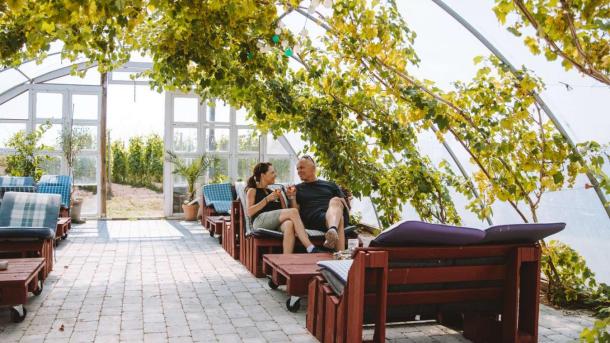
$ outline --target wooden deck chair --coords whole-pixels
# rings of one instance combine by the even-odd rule
[[[374,324],[373,342],[385,341],[385,323],[411,321],[417,319],[436,319],[439,323],[463,330],[465,337],[475,342],[537,342],[540,281],[540,247],[536,242],[544,236],[563,230],[564,223],[512,225],[491,228],[486,231],[466,228],[449,228],[424,223],[415,225],[423,230],[403,230],[404,240],[399,239],[399,232],[379,237],[371,243],[374,247],[355,249],[353,260],[320,262],[322,276],[314,279],[310,282],[307,327],[317,338],[326,342],[361,342],[363,324]],[[426,229],[436,230],[434,234],[426,233]],[[429,240],[438,240],[436,245],[430,244]],[[447,246],[458,241],[458,246]]]
[[[252,274],[259,278],[265,277],[262,268],[262,256],[267,253],[282,253],[282,242],[283,234],[279,231],[268,230],[261,228],[253,228],[250,218],[246,214],[246,206],[245,183],[236,183],[236,189],[238,200],[233,205],[234,216],[240,218],[239,223],[239,237],[240,249],[239,256],[240,260]],[[324,232],[319,230],[306,230],[313,244],[321,246],[324,240]],[[346,236],[355,234],[355,226],[349,226],[345,228]],[[304,248],[297,239],[297,246],[295,251],[304,251]],[[269,185],[271,189],[277,188],[283,189],[282,185]],[[286,196],[282,189],[282,196]]]
[[[53,268],[53,245],[56,234],[57,217],[59,213],[61,200],[60,195],[49,194],[7,192],[0,207],[0,256],[21,258],[28,257],[44,257],[46,262],[43,275],[43,281]]]
[[[229,216],[230,214],[231,203],[234,199],[231,183],[220,183],[218,184],[208,184],[203,186],[202,188],[200,200],[201,216],[201,224],[208,230],[208,224],[207,217],[214,216]]]

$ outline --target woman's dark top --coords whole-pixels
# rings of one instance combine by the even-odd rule
[[[257,216],[262,213],[281,209],[281,203],[279,198],[275,201],[269,201],[266,206],[250,218],[253,222]],[[256,188],[255,199],[255,203],[252,205],[257,204],[261,201],[267,196],[273,192],[273,191],[267,188]]]

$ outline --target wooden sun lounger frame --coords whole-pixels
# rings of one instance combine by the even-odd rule
[[[307,315],[307,329],[322,342],[362,342],[365,305],[374,307],[374,342],[384,342],[386,334],[387,310],[395,305],[435,304],[440,305],[459,302],[480,301],[495,301],[502,304],[497,313],[470,311],[462,313],[464,336],[474,342],[538,342],[538,327],[540,280],[540,261],[541,253],[539,244],[502,244],[455,247],[357,248],[343,295],[335,295],[322,276],[318,276],[310,281]],[[504,258],[505,264],[457,265],[425,267],[389,267],[392,262],[422,259],[457,259],[499,257]],[[490,280],[501,283],[496,287],[451,289],[428,289],[413,291],[389,291],[388,286],[415,284],[485,281]],[[437,319],[442,324],[446,324],[441,315],[437,314]],[[497,321],[500,313],[502,321]]]
[[[245,217],[239,200],[233,200],[231,208],[231,229],[234,230],[236,239],[231,242],[224,242],[227,244],[232,244],[233,251],[237,251],[237,254],[240,261],[255,277],[260,278],[266,277],[263,271],[263,255],[270,253],[282,254],[282,239],[274,238],[261,237],[253,235],[246,235],[245,222],[244,224]],[[324,237],[309,237],[314,245],[321,246],[324,241]],[[306,250],[300,243],[298,239],[296,239],[295,251]]]

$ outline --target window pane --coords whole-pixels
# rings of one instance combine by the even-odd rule
[[[250,158],[240,158],[238,161],[238,174],[237,172],[238,181],[247,181],[247,180],[252,174],[254,166],[258,163],[258,158],[252,157]]]
[[[224,129],[212,128],[210,129],[206,129],[207,145],[207,151],[229,151],[230,129]]]
[[[238,143],[239,151],[258,152],[259,148],[259,136],[251,129],[239,129],[238,132]]]
[[[198,113],[199,103],[198,98],[193,98],[176,97],[174,100],[174,122],[198,122]]]
[[[76,94],[72,95],[73,109],[73,119],[81,119],[96,120],[98,117],[98,95],[83,95]]]
[[[228,165],[228,157],[218,157],[219,161],[216,168],[211,168],[209,174],[209,183],[216,183],[225,182],[229,180]]]
[[[230,106],[221,101],[217,101],[214,107],[209,107],[208,112],[208,116],[207,120],[210,122],[230,122]]]
[[[94,156],[80,156],[76,158],[74,166],[74,175],[75,183],[81,185],[95,185],[97,180],[96,176],[97,158]]]
[[[50,159],[46,161],[43,161],[41,168],[43,170],[43,174],[57,175],[61,174],[61,158],[57,156],[54,156]]]
[[[174,151],[185,152],[196,152],[198,143],[197,140],[197,128],[174,128],[173,147]]]
[[[287,152],[280,142],[278,140],[274,139],[272,135],[270,133],[267,137],[267,154],[286,154]]]
[[[53,124],[44,134],[39,142],[51,148],[50,150],[59,150],[60,148],[59,139],[61,135],[61,124]],[[37,124],[37,130],[42,124]]]
[[[293,181],[291,175],[293,174],[290,165],[290,161],[288,158],[284,159],[278,158],[271,158],[269,161],[274,167],[277,175],[276,180],[277,183],[288,183]]]
[[[36,118],[45,118],[62,119],[62,105],[63,97],[61,93],[36,93]]]
[[[86,146],[82,150],[97,150],[97,127],[93,126],[75,126],[73,127],[75,134],[83,135],[83,142]]]
[[[253,121],[249,119],[247,119],[247,116],[248,112],[244,109],[243,108],[237,111],[236,112],[236,124],[239,125],[252,125],[253,123]]]
[[[0,148],[6,148],[8,142],[17,132],[26,130],[26,123],[0,123]]]
[[[28,112],[29,94],[30,93],[26,92],[22,94],[1,105],[0,106],[0,118],[5,119],[28,119]]]
[[[81,215],[95,215],[97,211],[97,185],[93,184],[86,185],[76,186],[76,190],[75,192],[79,197],[83,199],[82,207],[81,211]]]

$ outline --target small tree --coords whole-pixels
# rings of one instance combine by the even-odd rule
[[[140,136],[130,138],[129,143],[128,150],[127,167],[129,178],[129,183],[135,185],[141,185],[143,180],[143,173],[145,170],[143,160],[144,149],[142,139]]]
[[[123,143],[120,141],[116,141],[112,143],[112,177],[114,181],[119,183],[123,183],[127,182],[127,157]]]
[[[32,176],[37,182],[43,174],[42,164],[50,159],[50,156],[40,153],[54,148],[39,143],[43,135],[49,130],[52,125],[48,121],[30,133],[24,131],[20,131],[14,134],[7,143],[7,147],[15,149],[15,153],[6,158],[7,163],[6,168],[7,173],[14,176]]]
[[[92,145],[93,139],[86,129],[82,128],[74,128],[72,124],[69,126],[64,126],[60,137],[58,137],[58,143],[61,148],[68,167],[68,173],[72,180],[71,194],[73,194],[75,181],[74,180],[74,168],[78,154],[84,149]]]
[[[168,150],[167,152],[167,161],[173,164],[174,166],[173,174],[179,175],[185,178],[187,185],[187,193],[188,197],[184,203],[190,203],[195,199],[196,191],[196,182],[205,172],[208,168],[214,166],[218,163],[218,159],[215,157],[211,157],[205,154],[193,160],[192,162],[188,163],[174,153]]]
[[[146,172],[146,182],[144,183],[151,184],[154,182],[161,182],[163,175],[163,151],[164,145],[163,141],[159,135],[154,134],[147,137],[144,152],[144,161]]]

